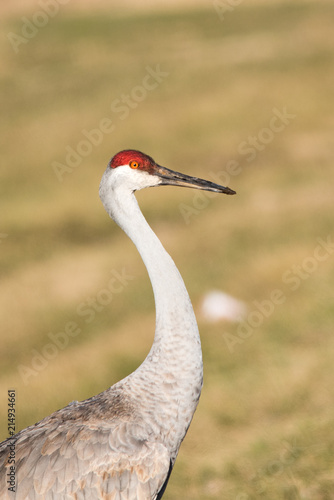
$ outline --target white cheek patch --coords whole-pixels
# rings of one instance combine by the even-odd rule
[[[156,186],[161,183],[159,177],[152,175],[145,171],[140,169],[133,169],[128,165],[123,165],[112,169],[112,175],[113,181],[124,186],[128,187],[132,190],[139,190],[148,187]]]

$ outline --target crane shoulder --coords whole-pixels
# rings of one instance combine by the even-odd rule
[[[151,431],[136,412],[130,401],[123,397],[121,391],[110,394],[106,391],[83,402],[74,402],[47,417],[36,424],[27,428],[0,444],[0,498],[20,500],[63,499],[104,499],[111,498],[129,500],[139,499],[146,500],[160,498],[159,492],[163,489],[171,469],[171,461],[168,449]],[[12,462],[9,457],[14,457],[15,469],[15,494],[8,489],[8,475]]]

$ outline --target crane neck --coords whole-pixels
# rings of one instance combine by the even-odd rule
[[[101,192],[105,207],[110,215],[132,240],[136,246],[148,271],[153,289],[156,307],[156,325],[154,341],[145,360],[134,372],[120,382],[140,411],[145,421],[150,423],[164,439],[170,450],[172,462],[176,457],[178,448],[189,426],[200,397],[203,380],[203,367],[201,345],[197,324],[190,299],[181,276],[172,259],[146,221],[141,212],[134,194],[119,186],[106,200]],[[177,424],[171,428],[170,421],[171,414],[176,420]],[[142,406],[142,397],[145,397],[146,407]]]
[[[189,426],[198,403],[203,381],[203,367],[201,345],[197,324],[190,299],[181,276],[172,259],[146,221],[138,205],[136,198],[128,186],[118,185],[116,189],[102,181],[100,189],[100,197],[108,213],[133,241],[137,248],[147,269],[153,287],[156,309],[156,327],[154,341],[146,358],[138,368],[119,383],[135,405],[145,422],[163,439],[171,454],[171,459],[174,464],[179,446]],[[171,417],[176,423],[171,426]],[[141,404],[145,398],[145,405]]]
[[[109,214],[131,239],[137,248],[147,269],[152,285],[155,300],[156,312],[156,337],[161,332],[177,328],[197,331],[197,325],[190,299],[182,278],[174,262],[148,224],[139,207],[133,192],[125,191],[121,194],[119,189],[114,194],[113,201]]]

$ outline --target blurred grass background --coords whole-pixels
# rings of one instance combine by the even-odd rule
[[[205,382],[200,404],[183,446],[164,498],[251,500],[259,498],[325,500],[334,498],[334,386],[333,382],[334,254],[332,246],[322,252],[323,260],[313,257],[319,239],[334,241],[333,228],[333,106],[333,4],[328,1],[239,2],[222,2],[142,5],[140,9],[128,2],[122,10],[104,2],[59,5],[59,11],[32,37],[14,49],[7,33],[21,34],[26,19],[34,20],[41,4],[31,1],[23,5],[2,6],[2,41],[0,46],[1,132],[0,306],[1,310],[0,438],[7,438],[7,389],[16,388],[17,431],[75,399],[84,399],[103,390],[136,368],[150,349],[154,328],[154,301],[146,271],[133,245],[106,215],[98,197],[99,180],[110,157],[122,148],[136,148],[148,153],[164,166],[202,177],[223,176],[231,160],[238,166],[238,174],[230,176],[229,185],[239,193],[234,197],[195,198],[195,191],[167,188],[137,193],[145,216],[177,263],[185,280],[198,318],[204,353]],[[238,323],[208,323],[200,312],[203,295],[213,289],[222,290],[246,302],[251,313],[257,310],[254,301],[267,301],[278,288],[286,299],[242,339]],[[53,162],[65,163],[68,146],[75,149],[84,138],[82,131],[96,129],[103,118],[111,119],[114,129],[71,171],[56,177]],[[41,368],[25,378],[18,373],[19,365],[32,368],[32,358],[50,343],[49,333],[62,332],[69,321],[76,323],[81,332]],[[100,306],[90,323],[77,311],[106,287],[112,271],[123,272],[133,278],[108,305]],[[169,74],[142,98],[138,88],[147,75],[147,66]],[[279,132],[264,132],[274,115],[274,109],[293,115]],[[125,120],[115,106],[115,100],[132,95]],[[246,151],[252,136],[258,140],[253,157]],[[227,336],[238,341],[230,349]]]

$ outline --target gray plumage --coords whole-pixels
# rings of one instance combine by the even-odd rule
[[[17,492],[13,494],[3,486],[7,444],[6,440],[0,445],[1,499],[13,498],[17,500],[58,499],[153,499],[161,489],[167,476],[170,464],[170,455],[166,446],[162,443],[136,410],[136,402],[127,396],[121,383],[94,397],[82,402],[75,402],[47,417],[37,424],[18,433],[16,444],[16,476]]]
[[[202,386],[202,360],[200,340],[196,322],[190,300],[182,279],[174,263],[144,219],[134,196],[134,191],[146,187],[169,184],[234,194],[232,190],[203,180],[182,175],[159,166],[148,156],[132,149],[118,153],[112,158],[103,176],[100,187],[100,197],[108,213],[128,235],[136,245],[148,270],[154,293],[156,308],[156,330],[153,344],[147,357],[135,372],[100,394],[81,402],[75,401],[15,435],[15,494],[8,489],[7,476],[9,469],[10,445],[14,438],[0,443],[0,500],[133,500],[160,500],[164,491],[181,443],[189,426],[198,402]]]

